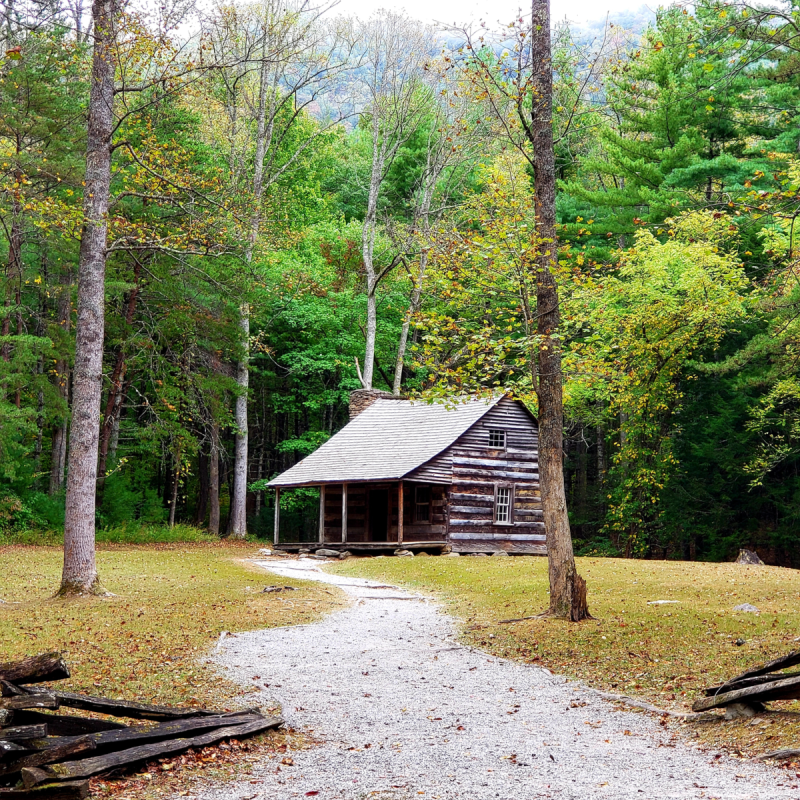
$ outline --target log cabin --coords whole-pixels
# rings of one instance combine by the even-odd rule
[[[350,422],[322,446],[267,484],[275,490],[275,547],[292,552],[310,544],[280,541],[280,491],[296,487],[320,487],[320,499],[317,547],[358,552],[405,549],[415,551],[472,553],[547,554],[539,482],[537,420],[523,403],[504,395],[487,398],[460,398],[444,404],[413,401],[376,390],[356,390],[350,397]]]

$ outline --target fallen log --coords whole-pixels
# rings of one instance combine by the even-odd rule
[[[17,661],[0,663],[0,679],[13,684],[24,684],[45,682],[65,679],[70,677],[70,672],[60,653],[56,652],[49,652]]]
[[[746,678],[740,680],[728,682],[704,689],[705,696],[713,696],[722,692],[728,692],[752,686],[759,686],[780,679],[800,677],[800,671],[793,673],[787,673],[777,676],[773,674],[769,675]]]
[[[10,725],[14,717],[14,712],[11,710],[0,708],[0,728]]]
[[[48,734],[54,736],[78,736],[86,734],[112,730],[125,730],[128,726],[123,723],[111,720],[56,714],[31,710],[15,711],[14,722],[22,724],[47,724]],[[4,733],[0,730],[0,736]]]
[[[156,721],[162,721],[200,716],[208,716],[219,715],[219,712],[193,708],[177,708],[77,694],[59,691],[55,691],[51,693],[61,706],[101,713],[113,716]],[[37,693],[33,696],[42,696]]]
[[[178,753],[190,748],[204,747],[226,739],[253,735],[281,725],[284,720],[276,717],[261,719],[240,725],[213,730],[200,736],[168,740],[161,742],[134,747],[104,755],[54,764],[49,766],[25,768],[20,771],[24,787],[29,788],[48,781],[68,780],[78,778],[86,778],[125,766]]]
[[[731,679],[726,683],[731,684],[750,678],[772,673],[795,666],[800,665],[800,651],[794,651],[790,653],[761,666],[744,672]]]
[[[774,700],[800,699],[800,676],[775,680],[765,684],[759,685],[722,693],[695,701],[692,707],[694,711],[702,711],[725,706],[739,702],[766,702]]]
[[[769,759],[776,760],[783,760],[795,758],[800,758],[800,749],[785,749],[761,754],[755,757],[759,760],[765,760]]]
[[[88,780],[76,781],[42,785],[27,789],[0,789],[0,800],[83,800],[89,796],[90,789]]]
[[[17,696],[26,694],[26,692],[21,688],[5,680],[0,680],[0,696],[7,697]]]
[[[35,709],[39,708],[50,709],[55,709],[59,707],[59,701],[55,695],[51,693],[37,693],[5,698],[0,698],[0,709],[13,710]]]
[[[34,768],[60,761],[69,756],[88,751],[93,751],[96,747],[95,742],[87,737],[80,739],[25,756],[8,763],[0,764],[0,776],[12,774],[19,772],[25,768]]]
[[[0,737],[4,740],[8,741],[26,739],[34,739],[48,736],[48,729],[46,724],[37,724],[35,725],[25,725],[5,728],[0,731]]]
[[[84,737],[50,737],[38,740],[34,739],[26,743],[33,749],[42,749],[67,743],[82,738],[89,738],[93,740],[98,751],[108,752],[131,746],[177,737],[183,734],[203,730],[241,725],[263,719],[262,714],[244,713],[206,717],[200,717],[164,722],[151,727],[141,726],[130,727],[126,729],[94,733]]]

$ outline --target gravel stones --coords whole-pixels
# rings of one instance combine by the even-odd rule
[[[294,765],[280,765],[281,757],[257,763],[242,782],[192,787],[197,800],[239,800],[249,797],[289,800],[317,795],[325,800],[414,800],[437,797],[443,800],[595,800],[692,800],[703,797],[730,800],[797,800],[797,794],[778,771],[691,748],[644,714],[618,711],[589,691],[543,669],[498,658],[458,644],[454,622],[431,602],[409,602],[407,593],[355,578],[325,574],[314,561],[264,562],[265,568],[282,577],[311,578],[342,587],[355,603],[315,624],[247,632],[227,640],[216,659],[227,677],[252,688],[254,675],[268,675],[271,687],[241,698],[246,706],[281,702],[288,727],[309,731],[321,744],[283,753]]]

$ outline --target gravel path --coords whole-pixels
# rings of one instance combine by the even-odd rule
[[[526,800],[538,798],[663,800],[667,798],[717,798],[721,800],[799,798],[800,792],[785,783],[789,775],[755,763],[712,757],[672,738],[650,716],[617,711],[588,691],[545,670],[493,657],[457,644],[453,621],[425,599],[368,581],[325,574],[314,560],[258,562],[277,575],[322,581],[339,586],[355,599],[353,606],[312,625],[256,631],[227,638],[215,659],[231,677],[245,685],[272,685],[247,700],[279,700],[288,724],[324,740],[321,746],[289,754],[295,765],[276,768],[277,761],[264,761],[245,782],[209,787],[199,796],[204,800],[285,799],[315,795],[324,800],[439,798],[466,800]]]

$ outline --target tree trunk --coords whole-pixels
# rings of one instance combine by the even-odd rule
[[[242,539],[246,534],[246,503],[248,476],[248,396],[249,376],[247,351],[249,342],[249,307],[243,303],[239,324],[242,342],[244,343],[244,353],[237,365],[237,381],[241,394],[236,398],[235,413],[236,430],[234,452],[233,484],[231,495],[229,533],[232,537]]]
[[[368,198],[368,203],[362,230],[362,256],[365,268],[367,285],[367,318],[365,334],[365,349],[363,371],[359,378],[364,389],[372,389],[377,328],[377,302],[376,295],[378,282],[374,264],[374,249],[377,221],[377,209],[380,187],[384,168],[385,156],[382,144],[377,143],[378,131],[373,125],[373,160]]]
[[[605,432],[602,425],[597,425],[596,429],[597,445],[597,475],[598,483],[602,486],[605,482],[606,470],[605,447]]]
[[[41,472],[41,466],[43,446],[44,416],[45,403],[44,398],[44,393],[40,388],[37,393],[37,433],[35,446],[34,465],[34,485],[37,491],[39,490],[39,480]],[[43,359],[39,358],[37,366],[37,374],[42,375],[44,371]]]
[[[575,482],[575,499],[578,516],[582,523],[585,521],[587,510],[588,486],[588,458],[587,445],[585,437],[585,428],[581,427],[580,433],[580,437],[577,443],[577,458]]]
[[[534,182],[536,217],[536,270],[539,347],[538,356],[539,454],[542,500],[547,539],[550,592],[550,615],[575,621],[589,617],[585,581],[577,574],[566,502],[563,466],[563,404],[560,341],[556,338],[560,320],[557,287],[553,271],[557,256],[557,240],[555,222],[555,162],[552,123],[552,62],[549,0],[532,0],[531,60],[533,64],[533,95],[531,99],[531,138],[535,168]]]
[[[127,366],[124,341],[118,350],[110,382],[110,386],[103,419],[100,436],[97,489],[99,502],[105,480],[109,449],[110,444],[115,428],[118,432],[119,417],[123,399]],[[134,285],[127,298],[125,318],[126,327],[130,327],[134,320],[139,291],[139,283],[141,272],[141,263],[137,258],[134,269]]]
[[[65,415],[60,425],[53,430],[52,441],[50,480],[49,493],[52,495],[62,491],[64,484],[66,461],[66,449],[68,434],[68,417]],[[67,335],[71,327],[71,276],[67,273],[62,280],[57,311],[59,324]],[[66,357],[62,357],[56,360],[55,369],[55,379],[57,383],[57,390],[64,403],[66,410],[69,411],[69,363]]]
[[[2,325],[2,335],[4,340],[0,352],[3,362],[10,362],[12,349],[9,340],[11,330],[12,300],[12,283],[16,285],[15,298],[16,313],[19,321],[19,284],[21,279],[22,261],[22,245],[23,241],[21,219],[22,210],[19,196],[17,193],[13,198],[11,227],[9,235],[9,247],[6,271],[4,311]],[[17,407],[19,407],[19,390],[16,386],[15,399]],[[22,174],[16,170],[15,177],[18,182],[22,183]],[[6,389],[10,388],[7,384],[8,378],[6,378]]]
[[[172,474],[172,482],[170,495],[169,528],[173,528],[175,524],[178,495],[178,490],[180,482],[180,451],[174,458],[174,468]]]
[[[240,318],[239,322],[242,354],[238,362],[236,379],[241,393],[236,399],[235,414],[236,433],[234,451],[234,479],[231,497],[228,533],[235,538],[244,538],[246,534],[246,505],[248,470],[248,424],[247,409],[249,378],[249,305],[245,302],[240,307]],[[250,221],[249,239],[245,254],[246,264],[251,265],[259,233],[264,182],[264,162],[268,143],[272,134],[272,113],[270,117],[270,125],[267,125],[267,110],[269,77],[268,62],[263,53],[260,72],[259,95],[253,187],[253,211]]]
[[[199,482],[198,491],[198,497],[195,515],[195,526],[203,526],[208,508],[209,490],[209,456],[205,449],[201,447],[198,457],[198,478]]]
[[[83,209],[85,221],[80,245],[75,360],[73,384],[73,403],[67,484],[64,544],[64,562],[60,594],[79,594],[98,592],[99,586],[95,557],[95,493],[97,472],[104,329],[104,287],[107,241],[107,215],[109,204],[111,169],[111,145],[114,121],[113,106],[114,101],[116,0],[95,0],[93,4],[94,44],[88,117],[86,167]]]
[[[220,529],[220,499],[219,495],[220,485],[219,462],[219,426],[217,422],[212,423],[211,440],[209,462],[209,521],[208,528],[209,532],[215,535],[219,535]]]
[[[265,406],[262,403],[262,410],[261,431],[259,451],[257,462],[257,466],[256,481],[262,480],[263,474],[264,456],[266,443],[266,431],[267,419]],[[259,490],[255,496],[255,502],[254,517],[258,517],[261,511],[263,491]]]
[[[429,179],[425,184],[423,197],[420,206],[420,216],[422,231],[425,238],[425,242],[419,260],[419,267],[409,306],[405,316],[401,332],[392,390],[394,395],[398,396],[401,394],[404,360],[408,342],[410,328],[413,317],[419,310],[421,303],[423,285],[426,272],[430,241],[430,207],[437,173],[429,174]]]

